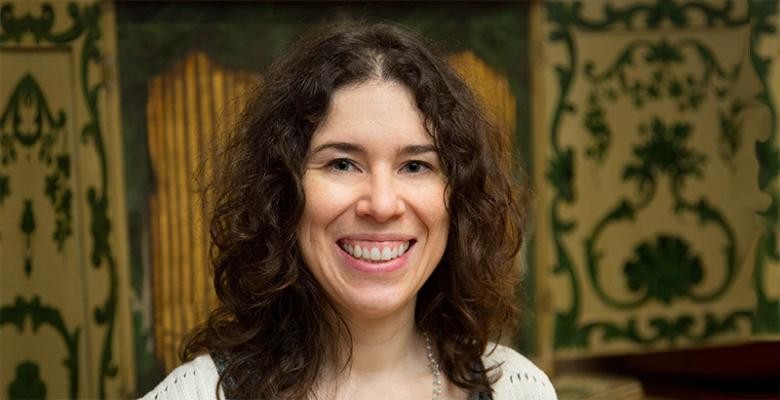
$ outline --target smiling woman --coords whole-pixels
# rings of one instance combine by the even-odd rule
[[[518,307],[514,294],[517,278],[513,260],[521,244],[524,211],[521,193],[501,159],[494,132],[467,86],[423,40],[399,28],[382,24],[349,24],[324,27],[301,40],[273,65],[221,154],[211,190],[215,199],[211,225],[214,285],[221,304],[187,342],[183,357],[187,362],[171,373],[147,398],[335,398],[555,399],[555,392],[546,376],[518,352],[488,342],[514,323]]]

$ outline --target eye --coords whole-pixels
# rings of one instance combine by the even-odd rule
[[[339,172],[350,172],[357,169],[353,161],[346,159],[337,159],[330,161],[327,165],[332,169]]]
[[[403,167],[404,171],[409,173],[416,174],[422,173],[427,171],[431,169],[427,163],[420,161],[414,160],[406,163]]]

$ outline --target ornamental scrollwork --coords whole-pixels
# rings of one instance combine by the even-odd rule
[[[78,397],[78,342],[80,334],[80,328],[69,330],[65,324],[61,314],[57,309],[41,303],[40,298],[36,296],[28,301],[18,296],[13,305],[7,305],[0,307],[0,327],[7,325],[14,325],[20,333],[24,330],[25,322],[28,318],[32,323],[32,331],[36,333],[41,326],[49,326],[57,332],[64,342],[67,350],[67,357],[62,361],[68,372],[69,396],[74,399]],[[12,394],[9,398],[16,398]]]
[[[583,13],[584,2],[551,2],[544,5],[550,25],[549,43],[564,50],[564,59],[552,67],[559,91],[550,120],[549,143],[550,153],[546,175],[553,189],[549,218],[554,247],[553,273],[565,279],[571,289],[571,305],[556,313],[554,343],[555,348],[587,348],[596,335],[604,342],[630,342],[644,347],[684,340],[702,342],[748,325],[757,333],[780,333],[780,303],[764,294],[761,281],[768,260],[780,260],[776,246],[777,228],[780,224],[778,177],[780,170],[775,102],[768,78],[772,59],[757,51],[764,35],[776,33],[774,18],[778,11],[778,1],[748,0],[746,12],[737,12],[732,2],[714,3],[659,0],[652,3],[620,3],[604,5],[600,16]],[[702,177],[703,167],[712,161],[686,143],[695,128],[684,116],[700,112],[703,101],[714,102],[717,108],[713,116],[717,128],[718,156],[733,168],[735,155],[747,145],[742,137],[746,102],[731,93],[732,85],[745,69],[757,77],[761,88],[755,99],[769,111],[769,136],[754,143],[759,168],[758,188],[772,199],[769,206],[758,213],[765,225],[756,253],[754,275],[757,304],[756,309],[739,309],[719,316],[708,313],[678,315],[642,321],[632,317],[621,322],[583,321],[583,286],[586,279],[601,301],[616,309],[631,309],[651,300],[666,304],[681,298],[700,303],[717,298],[727,289],[736,271],[736,237],[723,213],[705,197],[691,198],[685,194],[685,182]],[[610,224],[632,221],[652,202],[662,176],[670,188],[673,215],[695,217],[701,225],[714,226],[724,239],[722,254],[726,270],[721,282],[703,292],[697,290],[704,273],[704,262],[684,238],[664,233],[638,244],[621,268],[631,299],[615,299],[600,287],[597,277],[603,251],[598,248],[599,239]],[[584,239],[585,277],[578,273],[568,240],[579,221],[562,211],[578,201],[576,159],[581,156],[594,162],[597,167],[603,165],[611,149],[614,131],[606,108],[620,101],[638,109],[661,101],[674,106],[681,118],[672,121],[651,115],[636,125],[641,141],[633,143],[633,159],[623,166],[621,180],[636,187],[636,196],[619,198],[596,222]],[[745,28],[749,33],[748,59],[727,67],[720,63],[711,48],[692,38],[674,40],[664,37],[630,41],[604,69],[598,71],[594,63],[582,60],[575,38],[579,32],[605,32],[616,28],[625,30],[688,29],[693,20],[704,22],[706,28]],[[582,125],[589,141],[581,153],[561,140],[563,122],[572,116]],[[587,89],[582,102],[576,104],[571,95],[576,81]],[[699,63],[701,73],[690,74],[683,68],[687,62]],[[671,265],[686,266],[672,271]],[[673,279],[677,285],[663,285]],[[634,73],[639,66],[643,73]]]
[[[38,145],[38,161],[51,169],[44,182],[44,192],[54,210],[55,218],[55,227],[52,237],[57,244],[58,251],[62,251],[66,240],[72,235],[72,195],[69,182],[70,172],[70,157],[66,151],[64,135],[66,118],[64,111],[52,112],[42,90],[31,74],[25,74],[18,82],[0,116],[0,164],[5,168],[17,160],[18,155],[17,144],[24,148],[31,149]],[[10,193],[11,187],[10,177],[0,171],[0,203]],[[29,276],[30,268],[30,258],[25,259],[25,270]],[[53,148],[59,143],[59,151]]]
[[[93,310],[95,324],[105,327],[100,356],[98,383],[98,397],[106,398],[106,381],[117,376],[118,371],[112,350],[117,307],[118,276],[116,262],[110,240],[111,226],[108,214],[109,195],[107,155],[98,107],[98,96],[105,87],[102,81],[96,82],[90,72],[101,65],[103,54],[98,44],[102,37],[100,25],[101,7],[99,3],[81,5],[73,2],[67,4],[66,8],[70,26],[62,31],[54,31],[55,9],[48,3],[42,3],[40,15],[26,14],[22,16],[15,15],[13,4],[4,4],[0,9],[0,44],[21,43],[25,35],[31,35],[36,43],[61,44],[74,44],[79,46],[76,52],[79,56],[79,90],[87,111],[87,119],[80,132],[82,143],[93,148],[98,160],[100,174],[99,185],[87,185],[85,193],[90,209],[90,230],[92,241],[90,259],[94,268],[104,267],[107,273],[108,293],[104,302]],[[68,177],[70,164],[66,158],[57,158],[58,173],[47,177],[47,197],[52,198],[64,179]],[[0,196],[7,196],[10,189],[4,176],[0,176]],[[71,200],[71,196],[60,196],[57,204],[64,208]],[[62,229],[57,237],[63,237],[67,231],[62,224]]]

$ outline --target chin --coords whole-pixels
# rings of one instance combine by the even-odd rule
[[[367,297],[364,292],[345,301],[341,301],[337,304],[342,311],[350,315],[362,318],[377,319],[389,317],[405,311],[407,307],[411,306],[412,311],[414,308],[415,297],[401,301],[397,292],[391,291],[387,291],[390,293],[373,293]]]

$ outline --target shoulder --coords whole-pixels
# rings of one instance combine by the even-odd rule
[[[499,378],[493,385],[494,395],[495,400],[511,399],[516,400],[556,400],[557,396],[553,386],[546,374],[523,355],[508,347],[490,343],[483,358],[483,362],[486,368],[497,366],[491,374],[498,374]]]
[[[210,355],[205,354],[199,356],[191,361],[184,363],[175,369],[159,384],[151,391],[144,396],[141,400],[195,400],[216,399],[216,388],[219,377],[217,369]]]

